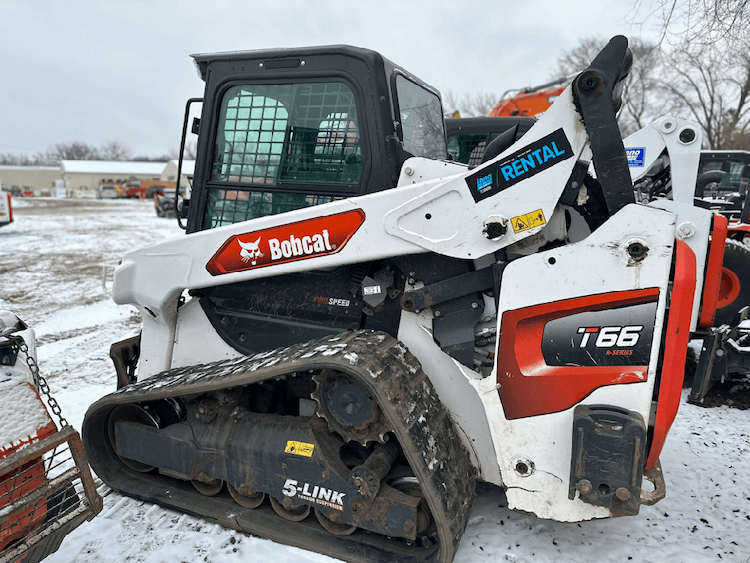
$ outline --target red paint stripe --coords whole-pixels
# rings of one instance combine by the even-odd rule
[[[698,326],[705,328],[713,326],[716,311],[718,304],[725,245],[728,227],[728,218],[714,212],[711,240],[705,274],[700,317]]]
[[[658,403],[655,418],[653,435],[645,467],[651,469],[655,468],[669,431],[678,411],[681,396],[685,370],[685,363],[690,333],[690,324],[696,280],[696,257],[685,241],[678,240],[676,246],[676,256],[675,271],[665,339],[664,359],[662,367],[658,395]]]

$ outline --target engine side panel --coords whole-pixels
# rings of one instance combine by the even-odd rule
[[[577,521],[614,515],[609,508],[584,502],[579,495],[569,498],[574,410],[577,405],[608,405],[635,413],[649,425],[665,316],[670,261],[663,258],[672,255],[674,246],[674,216],[658,210],[630,204],[624,208],[583,242],[543,252],[514,261],[506,269],[500,296],[498,365],[495,376],[478,381],[477,387],[487,412],[510,507],[533,513],[540,517],[564,521]],[[580,308],[574,307],[565,313],[566,303],[590,299],[592,308],[610,312],[611,322],[599,319],[595,328],[609,336],[599,343],[606,345],[587,361],[563,366],[549,365],[544,358],[544,325],[550,326],[558,318],[579,314]],[[637,360],[638,366],[628,365],[634,337],[616,346],[626,324],[646,324],[646,318],[651,318],[649,330],[634,330],[630,336],[650,337],[648,361]],[[537,338],[530,340],[504,324],[509,315],[523,316],[539,308],[562,311],[536,321]],[[582,335],[571,323],[566,336],[553,332],[557,347],[566,347],[573,352],[582,345]],[[646,303],[649,310],[634,322],[632,317],[623,317],[623,296]],[[636,259],[627,251],[635,241],[649,249],[642,258]],[[585,253],[587,268],[581,268],[580,256]],[[624,292],[607,304],[606,296]],[[599,361],[614,357],[606,352],[618,351],[614,361]]]

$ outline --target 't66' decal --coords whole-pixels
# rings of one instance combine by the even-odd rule
[[[591,327],[579,327],[577,331],[582,337],[579,347],[583,348],[587,346],[594,335],[597,336],[593,344],[598,348],[618,348],[633,347],[637,344],[644,326],[642,325],[632,325],[623,327],[617,326]]]

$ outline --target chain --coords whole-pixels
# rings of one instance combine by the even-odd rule
[[[68,422],[62,415],[61,407],[54,397],[51,395],[49,386],[46,380],[41,374],[37,363],[31,354],[29,354],[28,346],[22,337],[18,336],[8,336],[11,346],[24,353],[26,358],[26,362],[34,378],[35,385],[46,399],[51,411],[58,417],[61,428],[68,426]]]

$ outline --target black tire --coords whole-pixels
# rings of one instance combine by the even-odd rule
[[[750,305],[750,248],[744,242],[728,239],[725,244],[725,252],[722,267],[722,275],[719,293],[719,299],[715,316],[714,326],[719,326],[723,324],[732,325],[739,310],[745,306]]]

